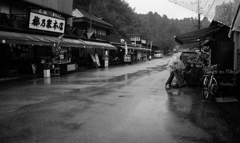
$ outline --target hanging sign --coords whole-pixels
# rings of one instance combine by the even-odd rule
[[[40,30],[50,31],[53,32],[64,33],[65,25],[65,20],[53,17],[52,17],[45,15],[32,12],[30,12],[29,27],[30,28]]]

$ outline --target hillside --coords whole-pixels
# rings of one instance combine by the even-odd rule
[[[174,19],[169,19],[166,14],[161,16],[157,13],[150,12],[147,14],[140,14],[136,13],[134,9],[130,7],[128,3],[124,0],[74,0],[74,4],[73,7],[88,12],[93,14],[98,17],[103,17],[105,21],[112,24],[114,27],[113,32],[117,33],[123,36],[126,36],[130,34],[137,33],[142,35],[145,40],[153,41],[154,45],[158,46],[162,48],[170,48],[174,47],[178,45],[174,40],[173,36],[191,31],[197,30],[197,26],[198,20],[194,18]]]

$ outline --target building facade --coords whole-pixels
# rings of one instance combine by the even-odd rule
[[[111,28],[112,30],[113,26],[102,19],[83,11],[77,10],[79,9],[74,9],[73,12],[73,27],[76,28],[75,33],[78,37],[82,39],[84,42],[89,44],[86,49],[82,49],[82,54],[78,56],[79,60],[79,66],[87,67],[91,67],[94,66],[94,63],[97,59],[97,67],[107,67],[110,65],[111,55],[115,55],[117,51],[117,49],[115,46],[111,45],[108,39],[108,37],[111,33]]]
[[[76,68],[75,60],[73,55],[75,48],[82,48],[87,44],[77,39],[78,38],[69,34],[71,30],[72,5],[73,1],[71,0],[45,1],[29,0],[16,1],[12,0],[0,0],[0,37],[1,45],[0,52],[0,76],[7,76],[18,73],[28,74],[33,72],[42,73],[44,69],[49,69],[54,67],[54,65],[60,67],[60,73],[67,73],[75,70]]]

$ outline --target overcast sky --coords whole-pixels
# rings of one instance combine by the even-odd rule
[[[178,5],[168,1],[169,0],[124,0],[129,4],[131,8],[135,8],[135,12],[138,13],[143,14],[147,14],[149,11],[156,12],[160,15],[162,16],[163,14],[167,15],[168,18],[173,18],[182,19],[185,17],[192,17],[196,18],[197,16],[197,14],[196,13],[189,10]]]

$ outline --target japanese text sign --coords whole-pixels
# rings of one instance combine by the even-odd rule
[[[65,20],[60,19],[47,16],[31,12],[30,15],[30,17],[29,28],[41,30],[49,31],[53,32],[64,33],[65,24]]]

